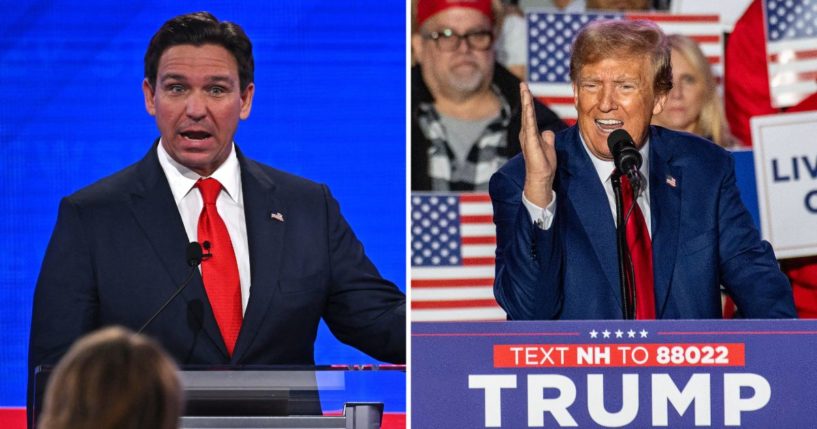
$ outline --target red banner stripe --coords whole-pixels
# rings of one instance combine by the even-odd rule
[[[817,50],[807,50],[805,51],[798,51],[794,52],[794,59],[800,60],[805,59],[810,59],[817,58]],[[768,57],[770,62],[777,62],[781,59],[779,54],[769,54]]]
[[[797,79],[803,81],[813,81],[817,80],[817,71],[809,71],[811,72],[806,72],[798,73],[797,75]]]
[[[496,244],[496,236],[468,236],[466,237],[462,237],[462,242],[465,246],[465,244]]]
[[[464,308],[487,307],[493,308],[499,306],[494,299],[477,299],[475,300],[457,300],[435,301],[412,301],[411,306],[412,310],[419,309],[443,309]]]
[[[480,223],[492,223],[493,219],[492,215],[465,215],[460,217],[460,222],[469,224]]]
[[[463,258],[462,265],[469,266],[489,265],[491,266],[495,265],[495,257],[471,257],[469,258]]]
[[[470,203],[475,202],[491,202],[489,194],[485,194],[479,193],[481,194],[464,194],[460,195],[460,202],[468,202]]]
[[[473,278],[469,279],[411,279],[411,287],[425,288],[444,287],[458,287],[481,286],[492,286],[494,282],[494,278]]]
[[[717,23],[720,19],[718,15],[676,15],[654,14],[626,14],[626,18],[629,20],[648,20],[656,22],[672,22],[705,23]]]
[[[0,407],[0,427],[7,429],[26,429],[26,408],[22,407],[16,408],[18,407]]]

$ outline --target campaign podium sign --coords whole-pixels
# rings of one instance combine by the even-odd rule
[[[644,321],[581,321],[412,323],[412,426],[419,427],[473,428],[490,427],[522,428],[529,427],[698,427],[795,428],[814,427],[817,414],[817,321],[795,320],[772,320]]]

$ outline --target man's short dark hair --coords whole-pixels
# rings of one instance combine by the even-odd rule
[[[144,73],[151,87],[155,89],[160,56],[169,48],[178,45],[188,45],[199,46],[210,44],[221,46],[231,53],[237,61],[241,92],[253,81],[254,65],[252,50],[252,45],[244,30],[237,24],[227,21],[220,21],[209,12],[196,12],[175,17],[164,23],[151,39],[144,58]]]

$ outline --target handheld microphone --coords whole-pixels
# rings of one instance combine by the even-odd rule
[[[192,242],[187,245],[185,256],[187,264],[191,268],[187,276],[174,293],[164,303],[142,326],[137,332],[137,334],[142,333],[145,328],[169,305],[172,300],[182,292],[192,278],[198,266],[202,261],[202,249],[198,242]]]
[[[643,162],[642,156],[636,148],[632,138],[626,130],[622,129],[617,129],[610,134],[607,140],[608,147],[613,157],[615,165],[619,172],[627,176],[634,191],[634,195],[637,196],[642,188],[642,181],[639,169]]]

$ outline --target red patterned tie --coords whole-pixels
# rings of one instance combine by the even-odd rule
[[[208,178],[199,180],[196,185],[201,194],[204,204],[198,223],[198,239],[205,247],[205,257],[201,265],[202,275],[206,292],[229,355],[232,356],[242,322],[242,305],[239,275],[235,255],[229,234],[224,222],[218,213],[216,205],[217,198],[223,186],[215,179]],[[203,243],[209,243],[209,248]]]
[[[637,203],[630,213],[630,208],[633,202],[633,194],[630,182],[626,175],[621,175],[621,182],[623,206],[622,210],[625,215],[629,213],[626,229],[627,241],[632,260],[636,289],[636,319],[655,319],[655,306],[652,250],[650,237],[643,214]]]

